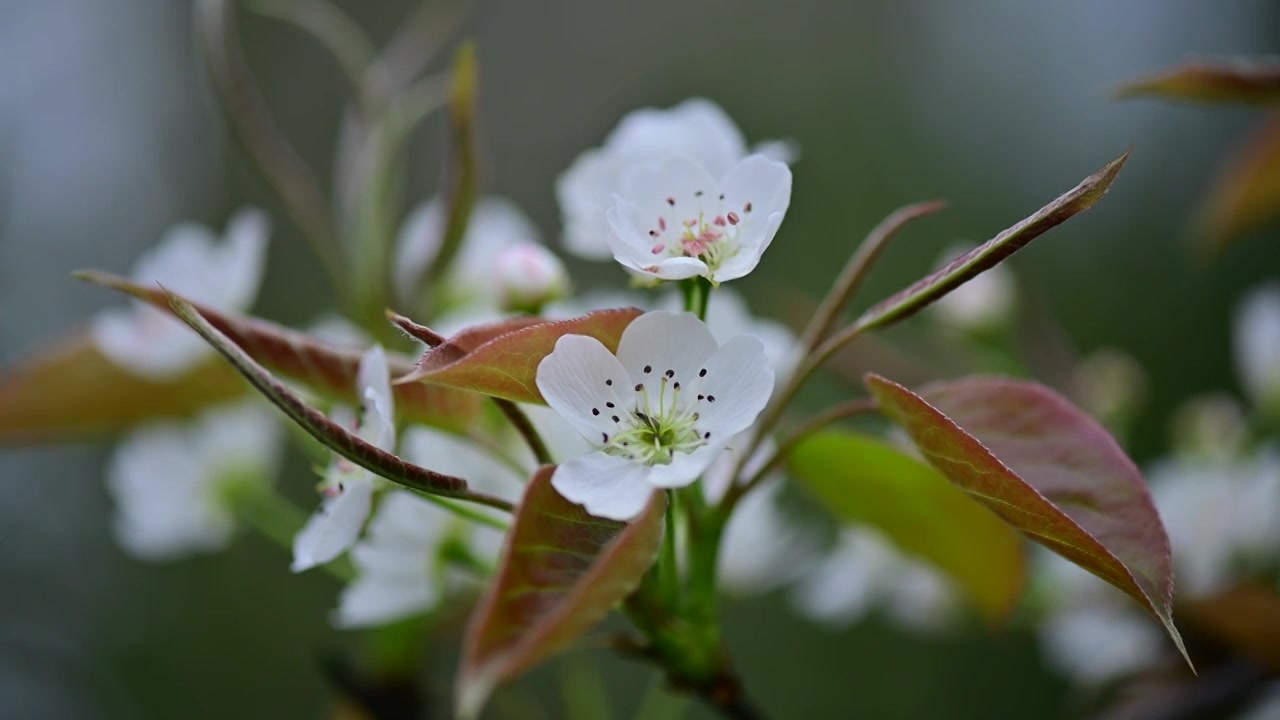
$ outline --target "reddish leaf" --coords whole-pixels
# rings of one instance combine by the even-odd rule
[[[512,401],[539,403],[544,402],[535,382],[538,363],[552,351],[558,338],[569,333],[595,337],[611,351],[615,351],[623,331],[643,311],[633,308],[598,310],[570,320],[540,322],[489,337],[502,327],[503,323],[467,330],[443,345],[425,352],[414,372],[396,382],[401,383],[421,382],[475,392]],[[466,347],[476,340],[482,341],[472,348]]]
[[[871,329],[892,325],[916,313],[974,277],[998,264],[1045,232],[1093,206],[1105,194],[1128,157],[1126,153],[1083,181],[1076,187],[979,247],[955,259],[940,269],[868,309],[854,324],[855,329]]]
[[[880,376],[868,375],[865,382],[885,413],[906,430],[928,461],[949,479],[1025,535],[1125,591],[1158,618],[1185,657],[1185,648],[1172,620],[1173,580],[1169,541],[1138,469],[1101,426],[1055,393],[1035,383],[1000,378],[978,377],[930,385],[917,394]]]
[[[1254,59],[1241,58],[1188,62],[1123,86],[1117,92],[1118,97],[1144,96],[1148,95],[1174,99],[1211,102],[1280,103],[1280,61],[1273,59]]]
[[[583,508],[559,496],[550,483],[555,466],[544,466],[532,477],[506,541],[499,572],[471,617],[466,633],[456,691],[459,717],[475,717],[494,688],[500,683],[521,674],[565,648],[600,621],[612,607],[631,593],[655,559],[662,534],[666,495],[655,491],[645,511],[629,524],[592,517]]]
[[[256,318],[226,313],[197,305],[196,310],[215,328],[266,368],[327,397],[349,403],[356,403],[355,390],[358,367],[362,349],[353,347],[341,347],[321,342],[304,333]],[[450,430],[464,430],[479,413],[479,398],[447,388],[418,385],[393,386],[397,412],[404,419]],[[76,275],[82,279],[127,293],[163,310],[172,311],[167,293],[160,287],[148,288],[105,273],[83,272]],[[388,360],[393,377],[410,371],[410,361],[405,356],[389,353]]]
[[[405,461],[394,454],[369,443],[309,406],[202,316],[197,308],[180,296],[168,294],[174,315],[187,324],[227,359],[246,380],[315,439],[347,460],[380,476],[425,494],[459,498],[503,509],[511,509],[511,504],[498,498],[471,492],[463,479],[435,472]]]
[[[1201,211],[1200,232],[1210,249],[1219,249],[1238,237],[1280,217],[1280,115],[1275,115],[1231,155],[1211,186]]]
[[[842,521],[872,526],[883,532],[897,547],[920,558],[947,574],[968,596],[989,622],[1005,620],[1021,595],[1025,580],[1025,543],[1008,525],[946,480],[937,470],[877,438],[841,430],[828,430],[804,439],[788,456],[789,473]]]
[[[190,416],[206,406],[243,396],[249,389],[239,376],[220,359],[212,358],[180,378],[166,381],[148,380],[124,371],[99,352],[88,334],[80,331],[39,352],[0,374],[0,443],[26,443],[64,440],[124,430],[149,420]]]
[[[502,335],[524,328],[547,323],[546,319],[530,316],[525,316],[466,328],[428,351],[418,362],[414,372],[429,373],[459,361],[485,343]]]

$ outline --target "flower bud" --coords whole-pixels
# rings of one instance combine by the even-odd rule
[[[535,243],[519,243],[503,248],[495,258],[496,281],[500,290],[502,307],[507,310],[536,311],[545,303],[567,296],[569,288],[568,273],[560,259],[543,246]]]

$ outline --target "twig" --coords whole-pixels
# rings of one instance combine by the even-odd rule
[[[524,439],[539,465],[548,465],[555,463],[547,447],[527,415],[512,401],[500,398],[493,398],[494,402]]]

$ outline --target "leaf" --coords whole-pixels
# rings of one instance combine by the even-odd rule
[[[1266,103],[1280,103],[1280,60],[1272,58],[1260,59],[1238,58],[1232,59],[1203,60],[1187,62],[1125,85],[1117,90],[1116,97],[1153,96],[1171,99],[1207,102]]]
[[[239,376],[216,357],[174,380],[158,381],[139,377],[120,368],[98,350],[89,333],[81,331],[69,336],[0,373],[0,444],[58,441],[121,431],[152,419],[190,417],[204,407],[245,395],[248,389]]]
[[[561,497],[550,484],[554,466],[543,466],[532,477],[506,541],[498,573],[470,619],[464,640],[462,661],[455,691],[459,717],[476,717],[492,690],[500,683],[513,678],[568,647],[577,638],[601,621],[611,608],[630,594],[656,559],[667,501],[664,493],[655,491],[645,511],[629,524],[592,517],[583,508]]]
[[[509,510],[510,504],[498,499],[469,492],[465,480],[432,471],[410,463],[365,441],[310,407],[201,315],[198,308],[176,294],[168,293],[174,313],[223,355],[255,388],[319,442],[349,461],[380,476],[426,494],[462,498]]]
[[[1025,535],[1126,592],[1159,619],[1185,658],[1187,653],[1172,619],[1173,579],[1169,540],[1138,469],[1100,425],[1051,390],[1030,382],[990,377],[977,377],[930,385],[918,394],[872,373],[864,381],[886,415],[906,430],[928,461],[951,481]]]
[[[867,524],[880,530],[900,548],[932,564],[953,579],[965,591],[986,618],[994,623],[1006,619],[1023,592],[1026,572],[1026,557],[1021,537],[994,514],[948,482],[938,471],[874,437],[846,431],[832,430],[816,434],[802,441],[789,456],[790,474],[842,521]]]
[[[551,353],[559,337],[569,334],[585,335],[597,339],[612,352],[616,350],[623,331],[643,311],[633,308],[596,310],[586,315],[568,320],[540,322],[489,337],[499,327],[485,326],[464,331],[446,343],[425,353],[412,373],[397,380],[397,384],[421,382],[474,392],[517,402],[544,403],[536,384],[537,368],[542,359]],[[478,340],[478,345],[467,347]]]
[[[857,331],[886,327],[904,320],[986,270],[992,268],[1047,231],[1091,207],[1105,194],[1129,156],[1127,152],[1072,189],[1031,215],[984,244],[953,260],[945,266],[870,308],[854,322],[852,328]]]
[[[1210,188],[1200,213],[1199,232],[1210,249],[1220,249],[1238,237],[1280,217],[1280,114],[1274,116],[1229,157]]]
[[[304,333],[260,319],[221,312],[196,304],[197,311],[215,328],[266,368],[333,400],[357,405],[356,380],[362,348],[342,347],[321,342]],[[479,398],[446,388],[417,385],[393,386],[397,413],[403,419],[453,431],[461,431],[469,427],[480,412]],[[159,287],[149,288],[109,274],[90,271],[76,273],[78,278],[126,293],[165,311],[172,311],[166,291]],[[410,360],[402,355],[388,353],[388,362],[393,377],[411,371]]]

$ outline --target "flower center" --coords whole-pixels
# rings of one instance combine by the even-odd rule
[[[603,436],[605,452],[649,465],[670,464],[677,452],[690,453],[708,443],[711,433],[701,431],[698,426],[700,415],[691,392],[676,379],[674,371],[668,370],[659,376],[656,390],[652,387],[654,383],[638,383],[634,386],[635,406],[626,417],[613,414],[611,418],[618,427],[616,432]],[[645,366],[645,375],[652,374],[652,366]]]
[[[725,194],[709,200],[702,191],[697,191],[691,201],[679,201],[673,196],[665,199],[666,211],[658,215],[656,225],[647,233],[655,242],[649,251],[656,257],[695,257],[701,260],[713,271],[739,251],[737,238],[743,216],[751,212],[752,203],[746,202],[740,211],[725,210]],[[707,204],[714,204],[715,211],[707,209]],[[674,235],[668,232],[669,228],[676,231]]]

